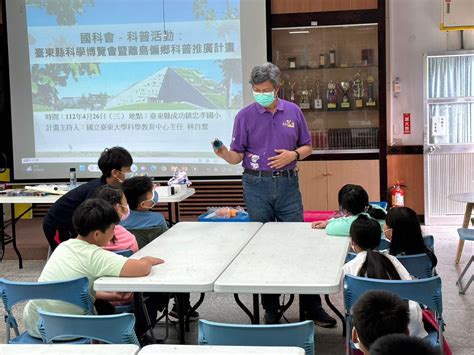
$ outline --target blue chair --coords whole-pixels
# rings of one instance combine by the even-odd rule
[[[85,338],[92,339],[111,344],[134,344],[140,346],[139,342],[134,330],[135,320],[135,316],[129,313],[110,315],[76,315],[55,313],[38,310],[41,318],[40,325],[40,332],[45,343],[51,344],[54,340],[58,340],[74,338]]]
[[[409,255],[397,256],[397,258],[400,262],[407,270],[410,274],[410,275],[414,276],[419,279],[429,278],[434,276],[432,262],[430,258],[425,252],[421,254]]]
[[[113,251],[115,253],[119,255],[121,255],[125,257],[131,257],[129,256],[133,255],[133,251],[128,249],[123,250]]]
[[[375,205],[380,207],[385,210],[387,210],[388,203],[384,201],[379,201],[377,202],[369,202],[369,205]]]
[[[430,248],[434,253],[434,237],[431,235],[423,235],[424,242],[427,247]]]
[[[463,286],[462,281],[462,280],[464,276],[467,272],[470,266],[474,260],[474,256],[473,254],[465,267],[461,273],[456,283],[458,287],[459,291],[459,294],[463,294],[464,295],[467,290],[474,279],[474,275],[471,275],[470,279],[469,280],[465,286]],[[458,233],[461,240],[465,240],[474,241],[474,229],[472,229],[460,228],[459,230],[458,228]]]
[[[307,355],[313,355],[315,351],[314,346],[314,325],[312,321],[305,321],[297,323],[268,325],[230,324],[212,322],[205,320],[199,320],[198,329],[198,345],[231,345],[254,346],[291,346],[303,348]]]
[[[41,344],[43,340],[32,337],[26,332],[19,334],[18,325],[13,315],[12,308],[17,304],[23,301],[45,299],[50,300],[63,301],[77,306],[86,310],[88,314],[94,314],[94,307],[89,294],[88,283],[88,279],[85,277],[74,280],[51,282],[17,282],[0,279],[0,291],[5,311],[6,333],[6,343],[15,344]],[[13,329],[16,337],[11,340],[10,329]]]
[[[345,307],[346,329],[346,346],[350,347],[350,335],[352,327],[352,317],[350,311],[361,295],[368,291],[375,290],[382,290],[394,293],[404,299],[418,302],[426,306],[435,313],[439,329],[437,337],[427,336],[428,340],[434,341],[433,345],[438,346],[443,343],[443,334],[444,322],[442,316],[443,307],[442,300],[441,279],[439,276],[416,280],[385,280],[364,278],[350,275],[345,275],[343,285],[343,292]],[[438,347],[442,350],[443,346]]]

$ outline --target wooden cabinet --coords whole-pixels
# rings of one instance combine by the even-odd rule
[[[303,161],[298,163],[300,188],[302,195],[304,210],[339,210],[338,201],[337,197],[339,189],[344,185],[348,183],[360,185],[368,192],[370,201],[380,201],[380,195],[379,188],[380,184],[379,173],[379,160],[337,160],[335,161]]]
[[[271,0],[272,14],[299,13],[315,12],[338,11],[358,10],[367,9],[376,9],[378,5],[378,0]]]

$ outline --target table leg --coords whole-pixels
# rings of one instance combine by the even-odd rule
[[[174,223],[173,222],[173,217],[172,204],[170,201],[168,204],[168,219],[170,228]]]
[[[188,332],[190,331],[190,314],[197,310],[202,303],[205,297],[205,293],[201,293],[200,296],[200,297],[196,303],[191,308],[186,314],[185,327],[185,331]]]
[[[184,294],[182,293],[177,293],[176,296],[177,301],[178,305],[178,312],[179,328],[179,332],[180,344],[185,344],[185,311],[186,313],[185,306],[185,301]]]
[[[252,325],[253,324],[259,324],[255,322],[255,318],[251,311],[244,305],[240,299],[238,294],[236,292],[234,295],[234,298],[239,307],[245,312],[250,319]],[[258,296],[257,294],[257,299],[256,301],[254,297],[254,301],[253,304],[255,312],[255,309],[256,305],[259,306]]]
[[[324,295],[326,303],[328,306],[336,315],[341,321],[343,326],[343,331],[342,335],[345,336],[346,332],[346,325],[344,316],[340,313],[340,312],[332,303],[329,297],[329,295]]]
[[[260,324],[260,316],[259,312],[260,308],[259,294],[253,294],[253,304],[254,324]]]
[[[175,202],[175,223],[179,223],[180,217],[180,213],[179,202]]]
[[[301,298],[301,295],[298,295],[299,301],[299,310],[300,320],[301,322],[306,320],[305,312]]]
[[[32,207],[31,207],[25,211],[17,218],[15,218],[14,204],[11,204],[11,215],[12,221],[11,225],[12,231],[11,240],[13,248],[18,257],[19,263],[19,268],[21,269],[23,268],[22,257],[16,244],[16,222],[24,215],[31,210]]]
[[[462,228],[468,228],[472,212],[473,207],[473,203],[467,203],[463,222]],[[459,238],[456,256],[455,260],[455,264],[458,264],[461,258],[461,256],[463,249],[464,244],[464,240],[460,239]]]
[[[157,342],[153,332],[153,328],[151,322],[146,305],[144,300],[143,293],[139,292],[135,292],[134,295],[134,308],[137,315],[138,315],[140,308],[143,313],[143,315],[145,318],[146,325],[150,335],[154,342],[155,343]]]

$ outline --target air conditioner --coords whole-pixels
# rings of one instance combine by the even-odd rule
[[[440,29],[445,31],[456,30],[474,30],[474,0],[441,0],[441,4],[442,8]]]

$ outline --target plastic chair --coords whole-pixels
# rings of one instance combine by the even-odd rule
[[[26,331],[19,335],[18,325],[13,315],[12,308],[17,304],[23,301],[45,299],[50,300],[63,301],[77,306],[86,310],[88,314],[94,314],[94,307],[89,294],[88,283],[88,279],[84,277],[74,280],[50,282],[16,282],[3,279],[0,279],[0,290],[3,303],[5,310],[6,334],[6,343],[15,344],[38,344],[43,343],[42,340],[31,336]],[[10,337],[10,327],[14,330],[16,337],[12,339]]]
[[[143,248],[146,245],[164,233],[164,230],[162,226],[157,226],[157,227],[134,229],[128,229],[128,231],[132,233],[135,237],[136,238],[139,249]]]
[[[134,344],[140,346],[139,342],[134,330],[135,322],[135,316],[129,313],[110,315],[76,315],[55,313],[39,310],[41,319],[40,324],[40,332],[45,343],[51,344],[55,340],[60,340],[66,338],[88,338],[111,344]]]
[[[409,255],[397,256],[397,258],[410,274],[410,275],[414,276],[419,279],[429,278],[434,276],[432,262],[430,258],[425,252],[421,254]]]
[[[384,201],[379,201],[381,202],[369,202],[369,205],[376,205],[380,207],[385,210],[387,210],[388,203]]]
[[[426,246],[429,248],[434,252],[434,237],[431,235],[423,235],[423,239]]]
[[[350,347],[350,331],[352,328],[352,319],[350,311],[361,295],[370,290],[384,290],[395,294],[404,299],[418,302],[426,306],[435,313],[439,329],[436,339],[437,341],[434,345],[438,346],[442,351],[443,346],[439,346],[443,341],[443,334],[444,322],[442,316],[443,307],[442,304],[441,278],[439,276],[416,280],[385,280],[364,278],[350,275],[344,276],[343,290],[345,307],[346,329],[346,346]]]
[[[470,266],[474,260],[474,255],[472,255],[466,266],[465,266],[458,279],[456,283],[458,287],[459,291],[459,294],[463,294],[463,296],[473,281],[474,279],[474,275],[471,275],[470,279],[469,280],[465,286],[463,286],[462,281],[462,280],[464,276],[467,272]],[[474,229],[459,228],[458,232],[460,239],[465,240],[474,241]]]
[[[121,255],[125,257],[131,257],[129,256],[133,255],[133,251],[128,249],[124,250],[113,251],[113,252],[119,255]]]
[[[213,322],[205,320],[199,320],[198,329],[198,345],[230,345],[253,346],[292,346],[304,348],[306,355],[312,355],[315,353],[314,344],[314,326],[313,321],[306,321],[295,323],[271,325],[228,324]]]

